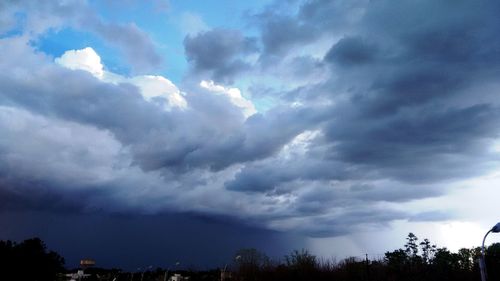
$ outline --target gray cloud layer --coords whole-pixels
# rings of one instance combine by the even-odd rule
[[[185,38],[184,43],[187,60],[193,63],[195,72],[208,72],[212,78],[218,81],[229,82],[236,75],[248,69],[252,66],[245,61],[243,56],[257,52],[256,38],[246,37],[238,30],[216,29],[210,31],[204,32],[193,37],[189,36]]]

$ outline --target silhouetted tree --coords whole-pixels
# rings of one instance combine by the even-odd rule
[[[303,249],[301,251],[295,250],[290,254],[285,256],[285,265],[290,269],[295,280],[314,280],[314,275],[318,268],[318,263],[316,257],[308,252],[307,250]]]
[[[53,251],[47,251],[45,244],[38,238],[32,238],[17,244],[11,241],[0,241],[0,280],[19,280],[28,281],[32,280],[43,281],[52,281],[56,279],[57,273],[63,271],[64,260],[60,255]]]
[[[316,268],[318,264],[317,263],[316,256],[310,254],[307,250],[303,249],[301,251],[295,250],[290,254],[286,256],[285,257],[285,261],[287,266],[297,269],[307,270],[311,270]]]
[[[499,280],[500,278],[500,243],[493,243],[493,244],[489,246],[486,250],[486,258],[487,272],[489,280]]]
[[[238,267],[238,274],[241,280],[250,281],[255,280],[259,280],[259,274],[261,269],[265,266],[270,263],[270,259],[263,253],[253,248],[247,249],[241,249],[235,253],[235,261]]]
[[[431,245],[431,243],[426,237],[420,244],[422,255],[422,259],[425,264],[429,264],[429,263],[433,257],[433,256],[436,251],[436,245]]]
[[[461,248],[458,252],[458,258],[459,266],[462,271],[469,271],[473,269],[474,265],[474,251],[473,249]]]
[[[392,252],[387,252],[385,253],[385,257],[384,259],[388,266],[391,271],[396,272],[402,272],[404,268],[407,264],[409,259],[406,251],[402,249],[399,249]]]

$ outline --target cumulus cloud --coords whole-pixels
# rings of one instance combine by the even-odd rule
[[[158,97],[165,97],[168,101],[169,106],[175,106],[181,108],[187,108],[187,103],[180,91],[171,81],[162,76],[154,75],[144,75],[140,76],[133,77],[130,81],[134,84],[139,87],[144,97],[148,100],[152,100]]]
[[[184,39],[184,46],[187,60],[192,63],[194,72],[207,75],[212,79],[219,82],[230,82],[236,74],[249,69],[251,64],[246,60],[245,56],[254,53],[258,50],[255,38],[244,36],[239,30],[219,29],[215,29],[199,33],[193,36],[189,35]]]
[[[200,86],[212,92],[227,95],[233,104],[243,109],[245,116],[248,117],[256,113],[257,112],[254,106],[251,101],[246,99],[242,96],[241,91],[237,88],[225,88],[224,86],[215,84],[213,81],[207,81],[203,80],[200,82]]]
[[[75,69],[82,70],[89,72],[97,78],[103,81],[116,84],[123,83],[129,83],[138,87],[143,97],[148,101],[159,101],[163,100],[165,105],[165,109],[169,111],[172,107],[187,108],[187,103],[180,91],[171,81],[162,76],[154,75],[141,75],[128,78],[118,74],[104,70],[100,57],[92,48],[87,47],[80,50],[71,50],[67,51],[60,57],[55,59],[55,62],[67,68],[75,70]]]
[[[268,116],[245,117],[243,108],[234,103],[234,99],[241,102],[241,96],[237,96],[233,90],[228,93],[218,93],[199,87],[200,93],[185,93],[188,107],[166,110],[160,105],[144,97],[139,88],[125,82],[106,81],[106,69],[101,79],[86,72],[67,69],[53,64],[48,57],[36,52],[22,38],[2,39],[1,50],[12,55],[0,63],[0,68],[16,70],[1,75],[2,87],[1,104],[7,108],[13,108],[35,120],[40,118],[52,126],[40,126],[47,135],[67,134],[69,143],[79,134],[48,129],[53,126],[57,128],[58,120],[80,132],[105,143],[110,142],[116,144],[102,171],[95,166],[105,179],[92,182],[72,176],[76,173],[95,178],[85,166],[77,166],[74,170],[61,169],[58,173],[54,172],[60,164],[66,168],[75,167],[56,160],[54,164],[48,162],[40,167],[53,170],[39,173],[33,165],[23,165],[26,170],[17,170],[19,179],[23,173],[30,173],[32,180],[38,182],[41,189],[48,188],[47,194],[65,201],[65,195],[74,194],[69,187],[81,186],[83,208],[102,208],[107,210],[155,212],[172,208],[185,210],[185,206],[191,206],[186,211],[202,211],[217,214],[224,214],[229,210],[238,208],[242,215],[248,207],[240,208],[224,190],[223,182],[232,177],[241,163],[267,157],[301,130],[308,122],[303,122],[294,127],[269,135],[267,129],[287,120],[282,114],[300,114],[306,116],[298,110],[294,113],[276,111]],[[6,138],[6,151],[20,150],[18,158],[28,159],[33,156],[28,150],[23,150],[15,138]],[[51,146],[35,146],[31,149],[50,154],[52,150],[60,150],[66,143],[57,143]],[[83,160],[79,153],[64,153],[65,161]],[[20,181],[13,180],[8,183],[15,190],[28,190]],[[222,191],[225,195],[210,201],[205,200],[206,194]],[[36,143],[44,143],[40,136],[36,134],[29,138]],[[87,143],[79,142],[76,150],[85,152]],[[6,176],[11,177],[15,174],[12,169],[5,169]],[[14,119],[5,116],[3,120],[8,124]],[[40,161],[48,161],[48,157],[40,156]],[[49,175],[58,174],[57,180]],[[253,202],[253,198],[247,198],[246,202]],[[4,130],[11,135],[16,135],[9,130]],[[228,90],[214,86],[216,90]],[[199,204],[187,204],[188,200]],[[93,70],[84,64],[84,69]],[[43,201],[45,196],[35,199]],[[61,64],[67,60],[58,60]],[[41,178],[32,178],[39,174]]]
[[[72,50],[66,51],[60,58],[56,58],[55,62],[66,67],[70,69],[77,69],[87,71],[93,75],[99,78],[103,78],[104,71],[100,56],[90,47],[85,48],[80,50]]]

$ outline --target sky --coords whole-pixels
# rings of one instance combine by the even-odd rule
[[[382,257],[385,252],[402,247],[409,232],[452,250],[480,245],[484,233],[500,220],[500,190],[500,37],[500,4],[495,1],[403,0],[283,0],[279,1],[73,0],[47,1],[9,0],[0,3],[0,239],[20,240],[37,236],[66,258],[68,266],[75,266],[82,257],[93,257],[99,266],[133,269],[148,266],[174,267],[178,261],[184,268],[224,267],[239,248],[256,248],[272,257],[281,257],[295,249],[305,248],[320,257],[341,259],[350,256]],[[487,243],[499,242],[500,238],[492,235]]]

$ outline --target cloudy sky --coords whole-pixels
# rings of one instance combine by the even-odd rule
[[[272,256],[280,256],[294,249],[307,248],[321,257],[376,256],[402,246],[408,231],[453,250],[479,245],[485,231],[500,219],[499,195],[500,175],[500,4],[494,1],[388,0],[179,1],[173,0],[127,1],[8,1],[0,1],[0,239],[23,239],[38,235],[74,265],[82,256],[94,257],[101,266],[140,267],[149,264],[167,267],[179,260],[183,265],[222,266],[238,248],[255,247]]]

